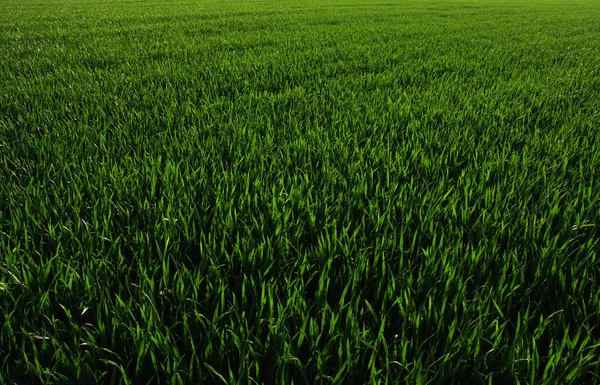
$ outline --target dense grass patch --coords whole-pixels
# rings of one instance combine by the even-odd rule
[[[397,1],[377,3],[358,0],[290,1],[56,1],[4,0],[0,7],[0,383],[36,383],[419,384],[600,384],[600,23],[600,3],[593,1]]]

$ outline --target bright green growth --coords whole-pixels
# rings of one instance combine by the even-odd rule
[[[175,1],[3,0],[0,9],[0,383],[243,384],[600,384],[600,19],[599,1],[395,1],[381,4],[363,0],[283,1]]]

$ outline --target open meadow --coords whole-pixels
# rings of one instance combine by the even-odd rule
[[[600,384],[600,0],[535,0],[304,0],[141,0],[1,0],[0,5],[0,384],[379,384],[436,385],[459,384]]]

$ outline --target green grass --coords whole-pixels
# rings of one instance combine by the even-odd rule
[[[370,2],[365,0],[281,1],[178,1],[2,0],[0,12],[0,384],[149,384],[599,384],[600,374],[600,2],[515,0]]]

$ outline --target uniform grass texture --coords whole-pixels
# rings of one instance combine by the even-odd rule
[[[439,1],[292,0],[238,1],[2,0],[0,8],[0,384],[22,384],[599,384],[600,378],[600,2],[519,0]]]

